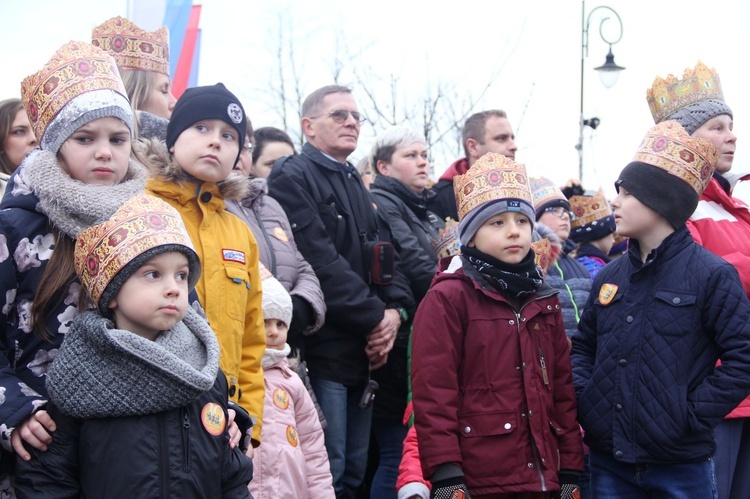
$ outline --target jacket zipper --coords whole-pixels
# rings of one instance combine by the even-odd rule
[[[191,426],[187,411],[184,407],[182,410],[183,420],[182,428],[183,438],[183,452],[184,460],[183,464],[184,470],[189,472],[191,469],[191,441],[190,430]]]
[[[167,436],[166,417],[166,413],[161,413],[159,416],[159,430],[161,473],[160,472],[161,492],[161,497],[165,499],[169,499],[170,495],[169,486],[169,449]]]
[[[529,421],[530,433],[530,437],[536,470],[539,478],[541,487],[543,492],[547,492],[546,481],[542,472],[539,454],[533,435],[533,431],[531,429],[531,421]],[[519,311],[514,311],[517,319],[516,323],[519,336],[521,333],[521,313],[525,307],[530,303],[541,300],[549,296],[541,296],[528,301],[528,302],[523,305]],[[540,361],[543,371],[543,376],[546,385],[548,380],[546,370],[546,365],[540,345]]]

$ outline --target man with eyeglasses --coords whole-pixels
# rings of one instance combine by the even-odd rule
[[[493,152],[514,159],[517,148],[512,127],[505,112],[501,110],[488,110],[473,114],[467,119],[462,130],[463,145],[466,156],[454,162],[443,174],[433,188],[437,195],[432,198],[428,208],[443,219],[449,217],[458,222],[456,202],[453,186],[453,176],[465,174],[476,161],[487,152]]]
[[[333,85],[317,89],[305,99],[302,108],[302,130],[306,138],[301,154],[280,159],[274,166],[268,180],[269,194],[281,204],[288,216],[298,248],[313,268],[321,284],[327,308],[326,321],[318,332],[304,338],[304,353],[312,386],[327,420],[325,439],[337,498],[354,498],[365,474],[372,414],[371,400],[364,400],[363,395],[370,382],[370,371],[384,365],[401,323],[413,315],[414,302],[406,280],[396,267],[391,285],[377,284],[377,270],[370,265],[374,243],[389,239],[387,229],[379,226],[372,203],[359,175],[347,158],[356,148],[363,118],[349,88]]]

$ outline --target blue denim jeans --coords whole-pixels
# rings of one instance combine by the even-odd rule
[[[589,454],[591,477],[591,486],[592,496],[598,499],[714,499],[718,498],[714,457],[693,463],[653,464],[632,464],[619,462],[607,453],[598,452],[592,449]]]
[[[367,409],[358,409],[358,403],[364,387],[349,388],[339,383],[310,376],[311,385],[327,421],[327,426],[324,432],[326,449],[328,454],[335,492],[338,499],[355,498],[359,487],[365,475],[372,416],[372,405]]]
[[[407,427],[399,422],[379,419],[373,419],[372,426],[372,437],[377,442],[379,454],[379,460],[377,469],[372,481],[370,499],[397,499],[396,483],[398,476],[398,470],[401,460],[404,440],[407,433]]]

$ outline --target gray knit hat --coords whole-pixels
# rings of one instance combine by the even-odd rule
[[[710,119],[720,115],[728,115],[733,118],[733,113],[729,107],[725,102],[718,100],[705,100],[694,103],[682,108],[667,118],[669,120],[674,120],[680,123],[690,136],[696,131],[696,130]]]

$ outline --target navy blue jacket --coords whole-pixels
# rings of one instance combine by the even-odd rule
[[[629,253],[605,266],[596,277],[577,332],[573,335],[571,357],[578,404],[578,419],[585,432],[585,441],[590,447],[613,455],[615,459],[628,463],[665,463],[699,461],[713,455],[715,448],[712,429],[750,392],[750,306],[734,267],[694,242],[685,226],[672,233],[642,264],[638,242],[632,239]],[[606,297],[607,285],[618,286],[613,296]],[[723,365],[714,367],[719,357]]]

